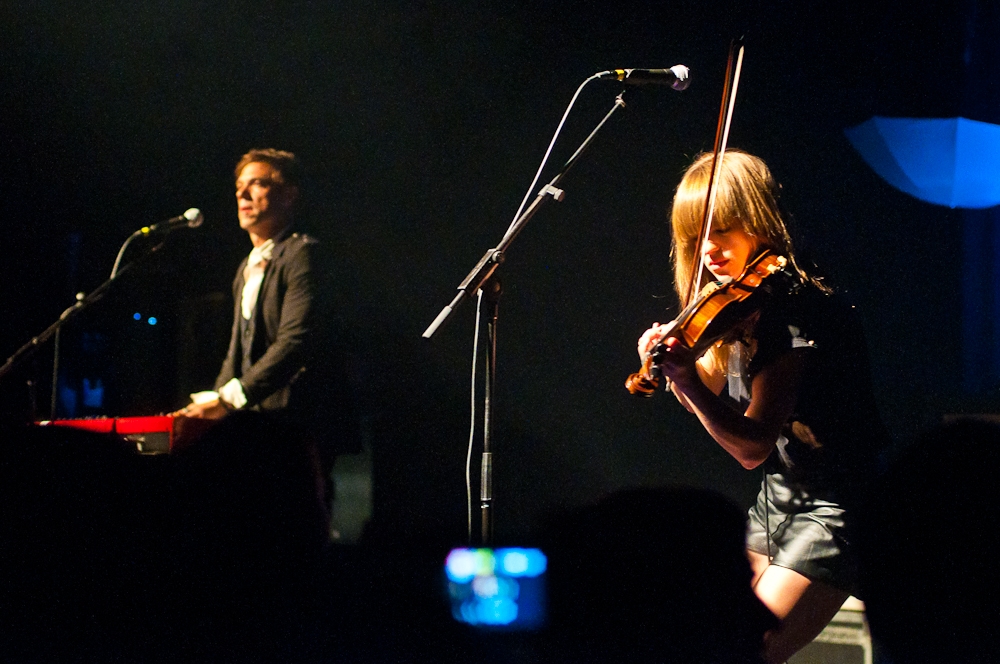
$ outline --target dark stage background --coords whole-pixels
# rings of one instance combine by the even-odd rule
[[[205,213],[203,228],[176,233],[107,297],[71,324],[64,336],[62,358],[67,380],[99,375],[106,390],[102,414],[149,414],[179,407],[189,392],[208,388],[222,359],[231,319],[230,279],[250,243],[237,226],[232,190],[233,163],[250,147],[272,146],[296,151],[309,169],[307,220],[340,260],[344,319],[367,384],[366,410],[375,466],[375,516],[384,525],[462,535],[466,526],[464,476],[473,306],[466,304],[430,344],[419,337],[468,271],[508,225],[568,100],[581,81],[594,72],[619,67],[691,67],[691,89],[636,88],[565,183],[566,201],[545,207],[515,243],[503,268],[495,447],[497,538],[518,538],[550,511],[623,487],[677,483],[712,487],[746,503],[760,481],[715,446],[673,399],[636,400],[621,385],[637,365],[635,340],[648,324],[673,312],[666,210],[682,171],[696,153],[711,147],[729,40],[745,34],[746,59],[730,144],[764,157],[782,183],[801,249],[859,308],[868,333],[876,388],[886,420],[900,441],[950,410],[992,407],[992,386],[967,394],[961,386],[962,212],[923,203],[891,188],[866,166],[842,132],[875,114],[1000,120],[967,86],[970,46],[996,34],[997,18],[969,3],[935,2],[916,11],[887,3],[800,2],[570,3],[358,2],[211,3],[188,0],[140,3],[100,0],[84,6],[38,0],[6,3],[0,11],[0,181],[5,285],[0,294],[0,353],[5,357],[52,322],[79,291],[91,291],[107,278],[120,244],[136,229],[197,206]],[[613,103],[617,85],[596,81],[585,90],[554,153],[553,166],[561,164]],[[36,375],[42,416],[47,413],[51,345],[2,386],[5,411],[26,414],[26,377]]]

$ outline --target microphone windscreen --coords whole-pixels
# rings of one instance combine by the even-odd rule
[[[199,227],[203,223],[204,219],[200,210],[196,208],[190,208],[182,215],[188,221],[187,226],[191,228]]]
[[[676,65],[668,69],[676,76],[677,80],[672,86],[675,90],[681,91],[686,89],[690,84],[690,72],[689,68],[683,65]]]

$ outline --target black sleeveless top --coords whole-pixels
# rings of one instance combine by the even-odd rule
[[[845,502],[850,503],[864,487],[874,469],[876,455],[888,437],[878,414],[871,382],[867,349],[861,326],[852,307],[838,295],[825,293],[812,285],[804,285],[796,292],[769,295],[751,332],[752,343],[738,342],[730,343],[729,394],[744,411],[750,400],[750,386],[755,375],[783,354],[796,349],[806,349],[808,353],[793,412],[784,426],[775,449],[765,463],[766,473],[780,473],[787,483],[817,490],[830,490]],[[751,356],[749,346],[756,346]]]

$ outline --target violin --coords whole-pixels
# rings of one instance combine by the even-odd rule
[[[654,348],[670,337],[676,337],[699,356],[739,325],[749,319],[761,307],[761,297],[775,291],[775,279],[768,279],[776,274],[791,275],[786,269],[788,262],[787,258],[766,250],[750,262],[738,278],[725,277],[707,284],[693,301],[670,323]],[[650,397],[659,386],[660,377],[653,363],[653,353],[648,353],[639,372],[633,373],[625,380],[625,386],[631,394]]]

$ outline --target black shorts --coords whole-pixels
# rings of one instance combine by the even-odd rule
[[[767,474],[755,504],[748,513],[747,549],[771,557],[771,563],[798,572],[811,579],[820,581],[857,596],[858,584],[857,564],[850,543],[847,515],[843,507],[828,494],[819,495],[799,487],[791,488],[781,474]]]

